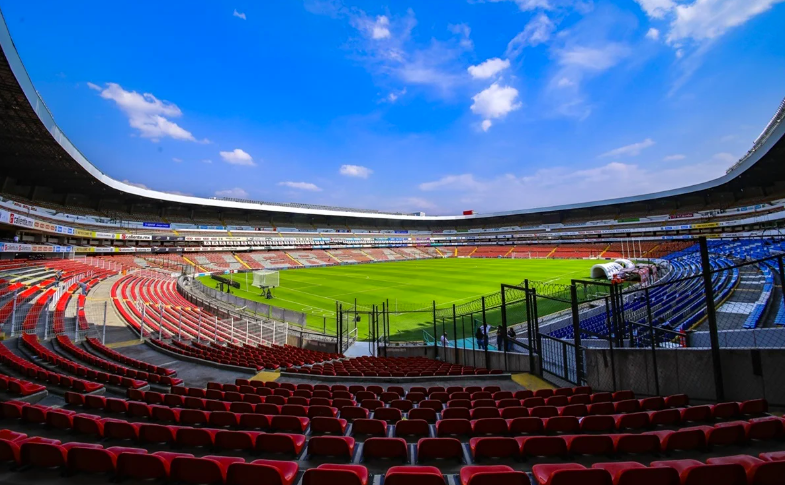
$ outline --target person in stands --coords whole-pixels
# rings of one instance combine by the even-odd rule
[[[510,327],[508,331],[508,339],[506,344],[507,346],[507,351],[512,351],[513,349],[513,342],[516,336],[516,333],[513,327]]]
[[[497,350],[502,350],[505,343],[505,339],[504,341],[505,335],[503,329],[500,327],[497,328],[496,342]]]
[[[449,344],[449,341],[447,337],[446,333],[443,333],[440,340],[441,340],[441,342],[442,346],[446,348]]]

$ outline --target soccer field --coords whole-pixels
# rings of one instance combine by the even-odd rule
[[[250,286],[254,276],[248,272],[229,275],[242,286],[231,291],[237,296],[308,314],[308,328],[335,333],[335,302],[343,303],[344,309],[354,306],[355,298],[359,306],[380,305],[388,300],[393,313],[397,309],[423,309],[423,313],[401,314],[391,317],[390,330],[394,340],[422,339],[421,330],[430,328],[423,322],[432,322],[432,317],[428,312],[435,301],[438,308],[451,307],[499,291],[502,283],[517,285],[525,279],[542,282],[568,284],[571,279],[588,279],[590,267],[597,261],[585,260],[512,259],[433,259],[335,266],[280,271],[280,287],[273,290],[274,299],[266,300],[260,296],[260,289]],[[367,323],[364,317],[359,326],[360,339],[367,335]],[[216,287],[218,282],[207,276],[199,279],[207,286]]]

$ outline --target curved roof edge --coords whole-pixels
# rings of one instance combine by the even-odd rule
[[[0,44],[15,77],[31,106],[43,124],[58,144],[91,176],[101,183],[115,190],[150,199],[175,203],[210,207],[275,212],[286,214],[318,215],[337,217],[383,219],[405,221],[441,221],[474,220],[480,223],[489,218],[593,208],[632,203],[640,203],[689,194],[723,185],[735,179],[757,163],[785,135],[785,123],[780,122],[782,117],[775,116],[764,131],[771,134],[721,177],[702,183],[670,190],[647,194],[579,203],[481,214],[434,216],[403,215],[292,207],[262,203],[248,203],[179,195],[137,187],[117,180],[104,173],[94,165],[78,150],[57,125],[52,114],[35,88],[24,66],[12,39],[4,18],[0,11]]]

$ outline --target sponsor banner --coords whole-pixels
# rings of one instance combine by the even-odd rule
[[[162,228],[167,229],[171,227],[171,224],[167,223],[153,222],[143,222],[142,225],[143,227],[154,228]]]
[[[100,232],[97,232],[93,233],[95,238],[102,239],[114,239],[115,234],[109,233]]]
[[[714,222],[716,223],[708,223],[694,224],[693,223],[692,228],[697,229],[714,228],[719,227],[719,223]]]
[[[674,219],[691,218],[695,217],[693,213],[686,213],[682,214],[672,214],[668,217],[671,219]]]

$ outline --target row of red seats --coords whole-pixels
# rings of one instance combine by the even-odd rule
[[[2,374],[0,374],[0,391],[6,391],[12,394],[20,396],[26,396],[38,393],[46,390],[46,387],[35,383]]]
[[[4,364],[30,378],[45,382],[78,392],[93,392],[103,388],[102,384],[95,383],[50,371],[16,355],[9,350],[4,344],[0,343],[0,363]],[[35,335],[23,334],[21,338],[23,343],[27,339],[35,339]]]
[[[293,368],[289,367],[286,371],[300,374],[317,375],[352,376],[358,377],[365,376],[400,377],[458,375],[471,375],[502,374],[501,370],[490,370],[446,363],[423,357],[400,357],[394,358],[372,357],[359,357],[330,363],[318,364],[308,367]]]
[[[60,356],[45,347],[38,342],[38,337],[34,334],[23,334],[20,340],[23,345],[40,358],[51,364],[66,370],[71,374],[102,383],[107,383],[128,388],[140,388],[148,385],[146,382],[98,371],[87,367]]]
[[[300,468],[296,462],[256,460],[246,464],[243,458],[210,455],[200,458],[184,453],[157,452],[150,454],[145,449],[122,447],[103,448],[100,444],[84,443],[69,443],[62,446],[59,441],[28,437],[23,434],[0,430],[0,461],[37,468],[63,467],[71,473],[110,473],[122,478],[145,480],[162,479],[185,483],[218,483],[233,485],[264,483],[272,485],[292,485]],[[785,473],[785,452],[762,453],[757,457],[743,455],[709,458],[705,464],[696,460],[672,460],[652,462],[648,467],[637,462],[619,462],[597,463],[590,468],[575,463],[537,464],[532,467],[532,476],[539,485],[564,485],[576,483],[591,485],[637,485],[641,484],[674,485],[758,485],[780,484]],[[505,465],[470,465],[461,468],[459,475],[461,485],[529,485],[531,481],[527,474]],[[303,477],[303,485],[368,485],[369,471],[362,465],[324,464],[306,471]],[[389,467],[384,476],[385,485],[403,485],[410,482],[419,485],[446,485],[447,481],[438,468],[430,466]],[[419,456],[425,458],[444,456],[434,445],[444,445],[433,440],[421,440],[417,447]],[[371,449],[367,454],[385,457],[393,450],[385,443],[378,447],[372,438],[363,447]],[[324,445],[339,445],[331,453],[353,451],[353,442],[326,439]],[[311,444],[308,449],[317,457],[323,449]]]
[[[56,291],[56,288],[52,287],[45,290],[40,295],[39,294],[29,306],[28,310],[22,325],[22,330],[25,332],[34,332],[37,326],[42,312],[45,307]]]
[[[88,337],[86,341],[91,348],[102,354],[107,356],[112,359],[150,374],[156,374],[161,376],[176,377],[176,371],[172,369],[156,366],[127,356],[121,353],[107,347],[96,338],[92,337]]]
[[[141,371],[124,367],[96,356],[74,345],[68,336],[64,335],[60,335],[55,338],[59,345],[63,347],[68,353],[75,356],[80,360],[86,362],[91,365],[105,370],[109,373],[135,380],[131,388],[137,388],[144,387],[147,382],[160,384],[166,386],[176,386],[182,384],[182,379]]]
[[[252,346],[248,345],[242,346],[230,343],[223,345],[212,341],[209,346],[194,341],[193,346],[207,353],[217,354],[225,358],[244,360],[251,362],[256,361],[260,363],[264,363],[266,367],[271,368],[298,366],[340,358],[340,355],[317,351],[302,349],[288,345]]]
[[[265,367],[252,362],[236,360],[227,358],[227,359],[218,358],[194,347],[185,345],[180,342],[173,341],[174,346],[155,338],[149,341],[163,349],[176,354],[214,362],[226,365],[230,365],[249,368],[259,372]]]
[[[13,298],[9,298],[7,302],[0,308],[0,327],[13,316],[14,312],[20,310],[25,302],[33,297],[39,292],[45,290],[54,283],[54,279],[47,279],[35,285],[33,285],[25,289],[23,283],[15,283],[9,286],[10,291],[22,290]]]
[[[577,483],[592,485],[636,485],[642,483],[655,485],[768,485],[781,484],[785,475],[785,452],[762,453],[757,457],[746,455],[710,458],[705,463],[695,460],[674,460],[654,461],[647,467],[637,462],[619,462],[597,463],[588,468],[576,463],[552,464],[537,464],[532,467],[532,476],[539,485],[563,485]]]
[[[34,437],[30,438],[23,434],[0,430],[0,462],[10,462],[19,466],[43,469],[62,468],[72,474],[81,472],[111,474],[120,479],[127,478],[141,480],[168,479],[174,482],[195,484],[204,483],[234,485],[246,485],[262,483],[273,485],[292,485],[299,468],[297,463],[259,459],[247,464],[243,458],[211,455],[197,458],[192,454],[177,452],[159,452],[149,453],[145,448],[117,447],[104,448],[101,444],[72,442],[64,444],[57,440]]]

